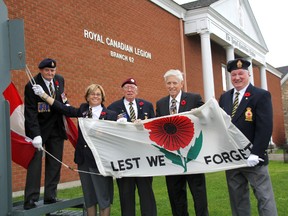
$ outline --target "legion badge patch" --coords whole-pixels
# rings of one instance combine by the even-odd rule
[[[245,121],[252,121],[253,114],[251,110],[253,110],[249,107],[246,108],[245,117]]]

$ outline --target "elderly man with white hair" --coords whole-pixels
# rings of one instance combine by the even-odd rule
[[[186,189],[186,184],[187,182],[193,196],[195,212],[197,216],[205,216],[209,215],[208,210],[206,187],[205,176],[204,174],[191,174],[187,175],[178,175],[166,176],[166,183],[172,211],[173,216],[189,216]],[[167,90],[169,95],[162,98],[156,104],[156,117],[179,113],[189,111],[194,108],[197,108],[204,104],[200,95],[195,93],[187,93],[182,90],[183,86],[183,75],[181,71],[172,69],[168,71],[164,74],[164,79]]]

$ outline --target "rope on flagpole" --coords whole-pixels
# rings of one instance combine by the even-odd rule
[[[35,82],[34,78],[31,73],[27,65],[26,64],[25,70],[27,77],[28,75],[29,82],[30,82],[32,86],[36,85],[36,80]]]
[[[33,87],[34,84],[35,86],[36,84],[36,83],[29,69],[27,64],[25,64],[25,72],[28,77],[29,81]],[[24,68],[24,65],[22,61],[21,62],[23,55],[23,53],[22,52],[18,52],[18,57],[20,61],[21,66]]]
[[[79,173],[83,173],[97,175],[101,175],[101,174],[93,172],[84,171],[82,170],[74,169],[74,168],[69,166],[58,159],[50,153],[47,151],[42,147],[42,150],[47,154],[50,156],[58,162],[60,163],[67,168],[71,170]]]

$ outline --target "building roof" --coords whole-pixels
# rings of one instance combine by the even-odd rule
[[[207,7],[211,5],[213,3],[219,1],[217,0],[199,0],[197,1],[196,1],[188,3],[181,5],[180,6],[187,10],[190,10],[198,8]]]
[[[276,68],[278,70],[283,74],[282,77],[284,77],[288,72],[288,66],[285,66]]]
[[[288,66],[285,66],[281,67],[275,68],[282,73],[281,81],[281,85],[285,84],[288,79]]]

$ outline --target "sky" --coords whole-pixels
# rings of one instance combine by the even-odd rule
[[[285,53],[288,51],[288,28],[286,27],[286,23],[288,19],[288,14],[287,10],[288,6],[288,0],[275,0],[271,1],[265,0],[248,0],[251,7],[258,25],[269,51],[266,56],[266,62],[276,68],[284,66],[288,66],[288,54]],[[194,0],[173,0],[179,4],[183,4],[188,2],[192,2]]]

